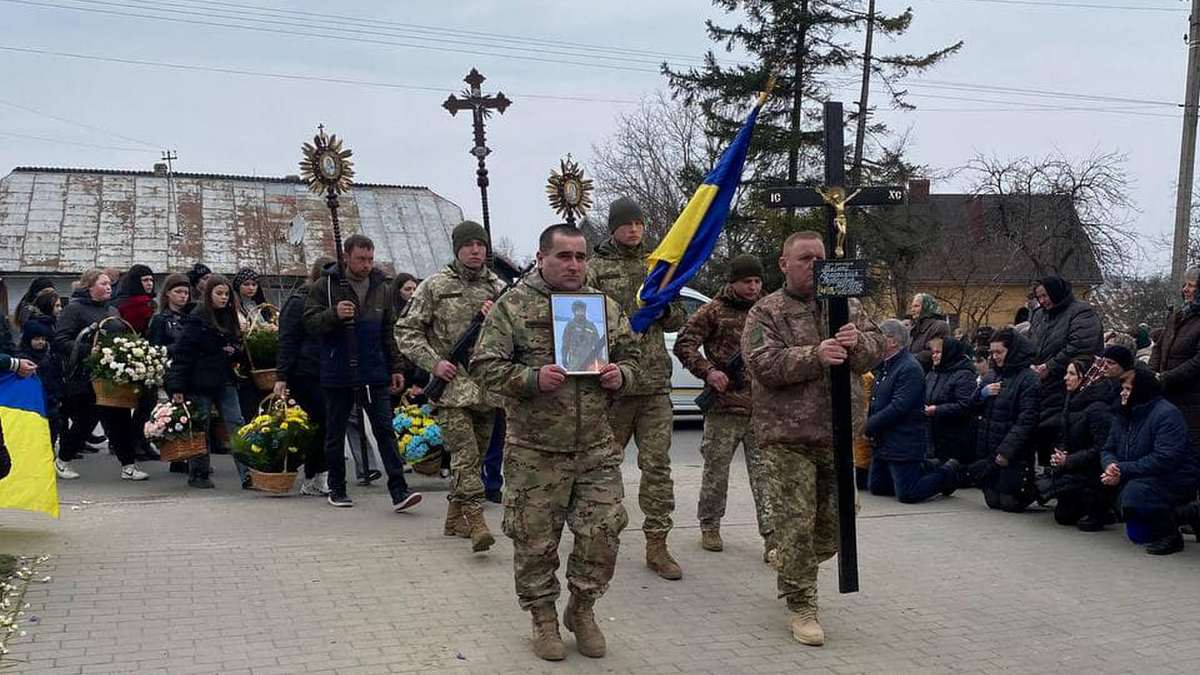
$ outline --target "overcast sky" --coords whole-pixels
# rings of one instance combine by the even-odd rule
[[[468,116],[452,117],[439,105],[474,65],[488,77],[484,91],[503,90],[515,103],[489,123],[492,223],[497,236],[509,236],[523,252],[533,251],[535,233],[555,219],[544,199],[544,180],[566,152],[588,163],[592,143],[612,132],[616,115],[665,85],[655,66],[665,52],[696,61],[708,46],[702,20],[717,14],[705,0],[558,2],[530,0],[430,2],[236,0],[0,0],[0,173],[21,165],[150,169],[163,147],[178,150],[176,170],[273,176],[295,173],[301,144],[321,120],[353,149],[360,181],[425,185],[459,204],[469,217],[480,217]],[[963,39],[967,46],[946,65],[925,76],[928,80],[1165,102],[1182,101],[1186,60],[1187,7],[1179,0],[878,0],[882,10],[914,6],[915,26],[901,43],[878,45],[878,51],[922,51]],[[1134,215],[1148,247],[1172,227],[1181,120],[1177,108],[1149,103],[1101,102],[988,91],[913,87],[914,93],[953,98],[913,97],[917,112],[879,112],[897,132],[909,132],[914,160],[944,169],[960,165],[978,152],[1007,158],[1058,151],[1073,157],[1114,150],[1126,153],[1140,213]],[[388,88],[181,70],[18,52],[10,48],[65,52],[86,56],[398,84],[417,88]],[[344,40],[309,37],[321,23],[312,16],[278,14],[280,8],[372,20],[332,24]],[[277,22],[257,31],[205,24],[249,24],[248,17]],[[620,51],[576,50],[577,56],[559,54],[570,44],[606,46]],[[952,180],[934,186],[935,192],[962,189]],[[153,14],[181,20],[172,22],[140,18]],[[849,109],[857,88],[843,91]],[[1159,252],[1147,266],[1165,261]]]

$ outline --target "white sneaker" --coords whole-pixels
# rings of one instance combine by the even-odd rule
[[[322,496],[327,495],[329,491],[327,485],[327,473],[320,473],[312,478],[302,481],[300,491],[300,495],[317,496]]]
[[[139,481],[143,481],[149,478],[150,475],[140,470],[136,464],[131,464],[122,467],[121,478],[124,480]]]
[[[78,479],[80,475],[72,469],[68,463],[56,458],[54,462],[55,468],[58,478],[68,480]]]

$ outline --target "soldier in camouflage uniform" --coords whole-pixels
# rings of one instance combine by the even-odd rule
[[[622,455],[606,417],[610,396],[632,387],[637,379],[639,350],[627,320],[613,300],[606,299],[611,361],[596,375],[569,376],[555,362],[551,292],[598,292],[583,286],[587,267],[585,238],[573,225],[555,225],[543,232],[537,256],[539,268],[502,297],[486,320],[471,362],[471,372],[484,387],[513,401],[508,411],[504,475],[506,486],[503,530],[513,540],[515,585],[520,606],[533,614],[533,651],[544,660],[561,660],[566,652],[559,633],[555,604],[560,589],[557,577],[559,544],[564,523],[574,534],[574,548],[568,560],[566,574],[571,596],[564,615],[564,627],[575,633],[578,651],[593,658],[605,655],[605,639],[594,619],[592,606],[606,590],[616,565],[620,533],[628,523],[620,468]]]
[[[451,231],[456,260],[417,286],[404,316],[397,322],[395,334],[400,350],[413,364],[450,383],[436,406],[434,415],[442,431],[445,447],[451,453],[452,475],[444,533],[448,536],[471,537],[474,552],[486,550],[495,542],[482,513],[484,490],[481,479],[481,457],[488,447],[495,419],[495,410],[487,401],[480,387],[466,370],[447,360],[455,343],[479,312],[488,313],[505,284],[485,265],[489,243],[484,227],[471,221],[464,221]]]
[[[824,339],[826,321],[824,306],[814,299],[813,261],[825,258],[824,244],[815,232],[797,232],[784,243],[780,264],[786,278],[785,287],[760,300],[749,313],[742,339],[742,348],[752,380],[754,434],[772,468],[772,490],[778,549],[778,591],[793,612],[790,627],[795,640],[813,646],[824,644],[824,634],[817,617],[817,573],[819,563],[835,555],[838,547],[837,509],[829,367],[846,363],[855,375],[867,372],[879,364],[884,346],[883,335],[857,311],[851,311],[852,322],[839,328],[834,338]]]
[[[739,444],[743,447],[760,534],[766,543],[764,559],[769,552],[772,529],[770,518],[769,471],[760,456],[750,424],[751,402],[750,379],[744,371],[734,380],[726,365],[740,352],[742,334],[748,311],[761,296],[763,267],[758,257],[746,254],[731,261],[729,281],[715,299],[702,307],[690,317],[675,339],[674,352],[683,366],[719,394],[714,406],[706,412],[703,437],[700,449],[704,462],[698,509],[702,548],[711,551],[721,551],[720,520],[725,515],[730,462]]]
[[[670,400],[672,364],[665,345],[664,332],[678,331],[687,317],[681,303],[675,302],[640,338],[640,377],[636,387],[622,393],[608,413],[618,445],[623,451],[632,437],[636,441],[641,475],[638,497],[644,516],[643,529],[646,539],[646,565],[665,579],[682,579],[682,570],[667,549],[667,536],[671,528],[674,499],[669,453],[673,426],[673,413]],[[594,258],[589,263],[587,285],[598,289],[616,301],[628,316],[638,308],[638,293],[646,275],[646,258],[650,251],[644,242],[644,216],[639,206],[631,199],[621,197],[610,206],[608,228],[612,237],[596,247]]]

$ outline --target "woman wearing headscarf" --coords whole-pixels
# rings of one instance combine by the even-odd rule
[[[60,315],[56,323],[53,344],[64,365],[65,393],[63,404],[64,413],[70,418],[70,425],[62,434],[59,452],[60,459],[67,462],[75,459],[98,421],[103,426],[111,453],[117,457],[122,465],[121,476],[123,480],[142,481],[150,477],[136,465],[131,414],[128,409],[97,405],[89,371],[85,362],[90,353],[93,332],[99,323],[111,318],[119,318],[119,311],[110,304],[112,289],[110,278],[102,270],[92,269],[83,273],[71,301]],[[119,321],[107,321],[103,328],[106,333],[121,333],[127,330]]]
[[[243,333],[248,332],[255,322],[265,317],[258,317],[256,311],[258,306],[266,302],[264,294],[258,282],[259,275],[253,268],[243,267],[234,276],[232,282],[235,294],[241,329]]]
[[[1037,377],[1030,368],[1034,352],[1032,343],[1013,329],[1007,328],[992,335],[989,349],[993,368],[983,380],[974,400],[980,415],[978,420],[976,454],[979,458],[970,469],[971,478],[981,487],[988,507],[1013,512],[1022,512],[1034,500],[1033,477],[1033,461],[1029,447],[1029,440],[1037,426],[1040,394]]]
[[[244,423],[234,381],[233,364],[243,350],[240,328],[231,283],[223,277],[214,274],[204,285],[203,295],[192,311],[184,317],[182,333],[175,345],[174,355],[167,373],[166,391],[177,403],[189,399],[209,412],[218,410],[231,438]],[[196,488],[212,488],[210,454],[189,460],[189,486]],[[245,466],[234,460],[243,488],[248,487],[248,473]]]
[[[1183,550],[1183,541],[1176,525],[1174,510],[1194,500],[1200,479],[1200,464],[1194,447],[1189,443],[1186,423],[1181,411],[1163,397],[1161,387],[1155,375],[1147,370],[1136,368],[1123,375],[1120,412],[1115,416],[1114,427],[1101,453],[1102,484],[1119,490],[1117,504],[1124,514],[1127,536],[1136,544],[1145,545],[1146,552],[1155,555],[1166,555]]]
[[[1049,276],[1041,280],[1034,293],[1040,308],[1031,319],[1030,337],[1035,349],[1033,368],[1040,381],[1041,414],[1033,442],[1038,463],[1048,470],[1051,452],[1061,432],[1060,425],[1066,394],[1064,379],[1068,363],[1075,358],[1095,358],[1104,348],[1104,333],[1100,316],[1089,304],[1074,297],[1070,283],[1060,276]]]
[[[932,357],[929,342],[934,339],[952,336],[949,325],[940,311],[940,307],[933,295],[926,293],[918,293],[912,298],[908,314],[912,321],[910,342],[907,346],[910,353],[914,354],[926,374],[933,368]]]
[[[205,264],[200,262],[195,262],[187,275],[192,291],[192,298],[198,300],[201,295],[201,286],[213,273],[211,269]]]
[[[1082,531],[1090,532],[1102,530],[1111,511],[1114,491],[1101,484],[1100,450],[1108,440],[1113,417],[1112,404],[1120,383],[1091,370],[1088,359],[1075,359],[1068,366],[1065,382],[1067,393],[1061,421],[1062,434],[1051,456],[1052,474],[1038,481],[1039,503],[1057,499],[1054,512],[1056,522],[1068,526],[1075,525]]]
[[[926,377],[924,414],[927,419],[929,431],[928,438],[935,457],[942,462],[955,459],[963,466],[969,466],[975,459],[975,421],[972,403],[976,390],[976,373],[966,345],[958,339],[938,337],[929,342],[933,367]]]
[[[1179,408],[1185,418],[1193,446],[1200,449],[1200,299],[1197,292],[1197,287],[1200,280],[1200,268],[1189,268],[1185,273],[1181,294],[1183,302],[1168,318],[1161,337],[1154,346],[1150,359],[1149,366],[1157,375],[1166,399]]]
[[[28,321],[31,313],[34,309],[34,301],[42,290],[54,288],[53,280],[47,277],[35,277],[31,281],[28,289],[18,302],[14,315],[14,323],[19,330],[23,329],[23,325]]]
[[[155,282],[153,274],[149,266],[138,264],[133,266],[121,279],[115,292],[114,302],[123,320],[130,324],[138,334],[144,334],[154,313],[154,298]]]

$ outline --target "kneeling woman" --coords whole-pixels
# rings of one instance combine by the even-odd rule
[[[1051,457],[1052,472],[1050,477],[1038,481],[1039,500],[1057,499],[1054,514],[1058,524],[1078,527],[1082,531],[1097,531],[1102,529],[1110,513],[1114,490],[1100,484],[1100,450],[1109,438],[1113,415],[1111,409],[1116,398],[1118,386],[1114,380],[1102,377],[1090,382],[1084,380],[1091,364],[1085,359],[1075,359],[1069,363],[1064,378],[1067,394],[1062,414],[1060,439]]]
[[[1146,552],[1155,555],[1165,555],[1183,550],[1183,540],[1176,527],[1173,510],[1194,498],[1200,478],[1200,464],[1190,443],[1186,420],[1180,410],[1162,397],[1160,385],[1152,371],[1135,368],[1122,377],[1121,412],[1115,417],[1113,430],[1101,453],[1104,470],[1100,480],[1107,486],[1119,488],[1117,502],[1124,514],[1127,534],[1134,543],[1146,545]]]
[[[232,438],[243,424],[232,366],[243,350],[237,312],[232,301],[232,285],[223,277],[213,274],[205,284],[202,299],[182,321],[182,331],[171,352],[172,360],[166,379],[166,389],[174,401],[181,402],[187,397],[210,413],[216,408]],[[206,455],[189,460],[189,485],[198,488],[212,488],[210,456]],[[247,467],[234,460],[243,486],[247,486]]]

